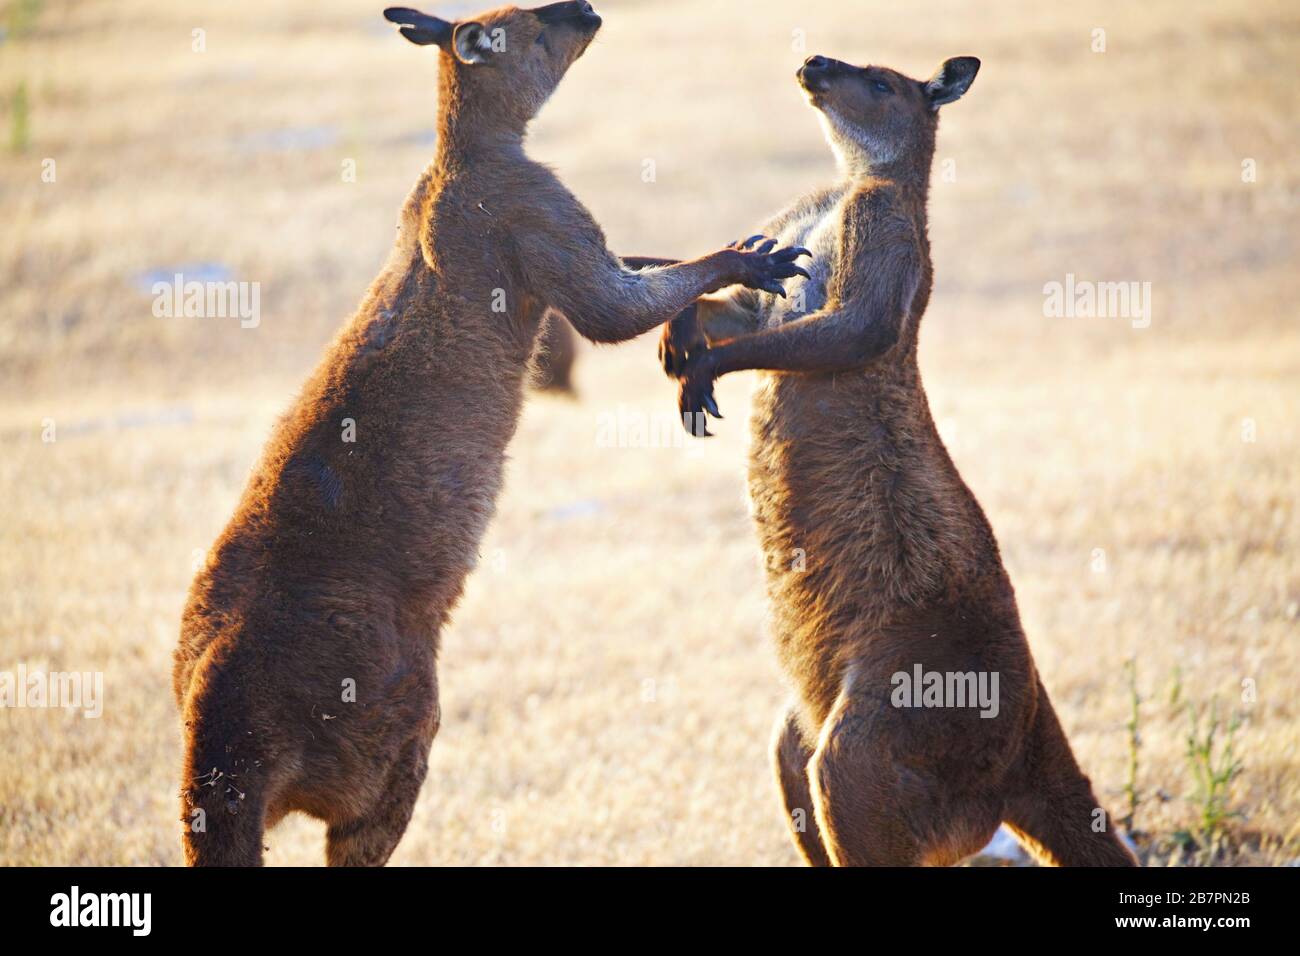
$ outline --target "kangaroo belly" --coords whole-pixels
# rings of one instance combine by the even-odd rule
[[[977,604],[988,611],[987,633],[1018,632],[1013,603],[988,525],[938,441],[921,393],[909,382],[857,373],[839,376],[763,375],[754,398],[749,483],[753,517],[765,561],[773,628],[784,667],[810,697],[835,696],[847,665],[880,647],[885,635],[916,635],[950,610]],[[976,647],[973,629],[967,645]]]

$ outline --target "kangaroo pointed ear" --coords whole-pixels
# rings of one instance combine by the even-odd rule
[[[980,60],[974,57],[964,56],[949,59],[943,62],[933,76],[925,83],[923,88],[932,109],[956,100],[966,93],[974,79],[981,65]]]
[[[435,16],[431,16],[410,8],[392,7],[384,10],[383,15],[389,21],[400,25],[399,32],[409,41],[418,45],[436,45],[446,48],[451,41],[453,30],[452,24]]]
[[[483,25],[475,21],[466,21],[455,25],[452,41],[454,55],[462,62],[470,65],[484,62],[493,52],[492,41]]]

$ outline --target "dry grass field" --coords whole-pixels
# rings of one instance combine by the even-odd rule
[[[977,54],[985,65],[969,95],[944,114],[930,202],[936,285],[921,340],[922,373],[944,439],[996,528],[1035,655],[1076,752],[1106,804],[1123,816],[1131,753],[1128,660],[1135,661],[1139,711],[1137,839],[1148,864],[1279,864],[1300,859],[1300,275],[1296,224],[1300,216],[1300,9],[1285,0],[984,5],[730,0],[604,0],[605,28],[536,122],[530,152],[555,166],[625,254],[695,256],[736,238],[791,197],[834,176],[832,159],[792,74],[808,52],[928,75],[945,55]],[[170,686],[170,657],[192,568],[225,523],[267,432],[386,257],[401,201],[430,156],[436,58],[394,37],[375,4],[346,0],[161,4],[131,0],[10,0],[0,19],[0,670],[103,672],[103,715],[93,720],[59,709],[0,709],[0,864],[179,864],[179,724]],[[768,732],[785,693],[767,635],[762,581],[743,491],[748,377],[724,380],[716,439],[686,444],[668,426],[675,406],[649,340],[581,352],[575,399],[532,398],[512,448],[508,485],[467,594],[442,642],[443,723],[419,806],[394,864],[795,864],[769,775]],[[260,283],[261,321],[154,317],[149,283],[179,270]],[[1046,317],[1043,286],[1066,278],[1150,282],[1151,320]],[[1241,719],[1228,756],[1222,726],[1210,759],[1224,776],[1220,852],[1208,853],[1189,751],[1189,711],[1218,699],[1220,720]],[[321,863],[323,828],[300,817],[269,833],[270,864]],[[464,15],[474,4],[429,4],[431,11]]]

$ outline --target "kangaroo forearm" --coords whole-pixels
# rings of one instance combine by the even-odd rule
[[[676,265],[682,261],[677,259],[654,257],[631,256],[629,257],[620,257],[621,262],[628,268],[634,270],[639,270],[647,268]]]
[[[689,306],[699,297],[734,283],[738,277],[735,254],[725,250],[695,260],[638,272],[621,270],[610,280],[589,291],[584,300],[563,311],[578,332],[593,341],[610,343],[628,340],[659,326]]]
[[[813,373],[843,372],[862,368],[890,350],[898,339],[899,323],[889,321],[870,322],[864,325],[831,314],[811,316],[782,326],[719,342],[710,350],[716,376],[749,369]]]

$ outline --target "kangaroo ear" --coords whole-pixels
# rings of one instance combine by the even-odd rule
[[[399,31],[409,41],[418,45],[437,45],[446,48],[452,37],[452,24],[435,16],[431,16],[410,8],[394,7],[383,10],[384,17],[391,22],[401,25]]]
[[[492,41],[483,25],[475,21],[466,21],[455,25],[452,40],[453,53],[464,64],[477,64],[485,61],[492,54]]]
[[[956,100],[966,93],[974,79],[981,65],[978,58],[967,56],[950,58],[943,62],[937,71],[924,85],[924,91],[933,109]]]

